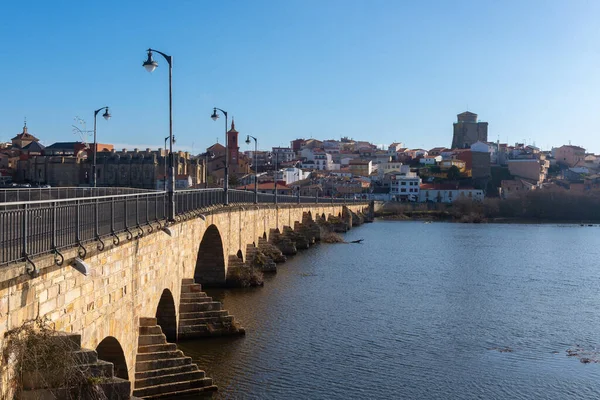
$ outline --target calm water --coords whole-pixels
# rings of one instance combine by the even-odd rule
[[[566,350],[579,345],[593,358],[600,345],[600,227],[541,225],[480,225],[409,222],[377,222],[354,229],[346,235],[347,240],[365,238],[363,245],[320,244],[281,265],[278,274],[268,279],[264,287],[245,291],[223,291],[214,293],[247,329],[246,337],[180,343],[182,349],[213,377],[220,388],[219,399],[591,399],[600,398],[600,363],[582,364],[577,357],[568,357]],[[497,351],[507,347],[513,352]]]

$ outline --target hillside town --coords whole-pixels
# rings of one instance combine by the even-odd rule
[[[238,132],[233,120],[227,133],[227,147],[217,142],[198,155],[180,151],[173,151],[176,189],[223,187],[227,158],[229,163],[229,188],[281,194],[335,198],[356,198],[386,201],[450,203],[460,198],[481,201],[486,197],[510,198],[535,190],[571,191],[579,194],[598,191],[600,187],[600,155],[586,152],[584,148],[569,144],[543,151],[533,144],[492,142],[488,138],[488,123],[479,121],[477,114],[467,111],[457,115],[452,131],[451,147],[412,148],[399,141],[385,146],[378,146],[370,142],[343,137],[339,139],[294,139],[288,147],[240,151],[241,140],[246,143],[245,149],[254,147],[250,137]],[[92,185],[92,158],[96,151],[97,186],[130,187],[161,190],[166,187],[168,148],[116,150],[112,144],[92,144],[81,141],[57,142],[47,146],[40,144],[43,137],[34,135],[26,124],[9,142],[0,143],[0,187],[83,187]]]

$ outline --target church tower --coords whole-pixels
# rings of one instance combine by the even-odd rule
[[[232,117],[231,128],[227,133],[227,150],[229,153],[229,166],[234,168],[233,172],[237,172],[237,168],[239,161],[239,153],[238,138],[239,132],[235,129],[235,125]]]

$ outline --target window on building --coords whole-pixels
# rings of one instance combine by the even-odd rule
[[[403,188],[402,187],[401,192],[405,193],[407,191],[405,190],[407,189]]]

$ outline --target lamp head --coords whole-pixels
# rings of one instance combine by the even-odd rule
[[[248,134],[247,137],[247,138],[245,142],[247,143],[245,144],[250,144],[251,140],[250,142],[250,138]]]
[[[154,71],[158,65],[158,63],[152,59],[152,51],[150,50],[148,50],[148,56],[147,60],[143,63],[143,67],[150,73]]]
[[[105,117],[103,118],[108,121],[111,117],[111,115],[109,111],[108,107],[107,107],[104,114],[101,116]]]
[[[215,108],[212,115],[211,114],[211,119],[212,117],[213,121],[215,121],[219,118],[219,114],[218,116],[217,112],[216,108]]]

